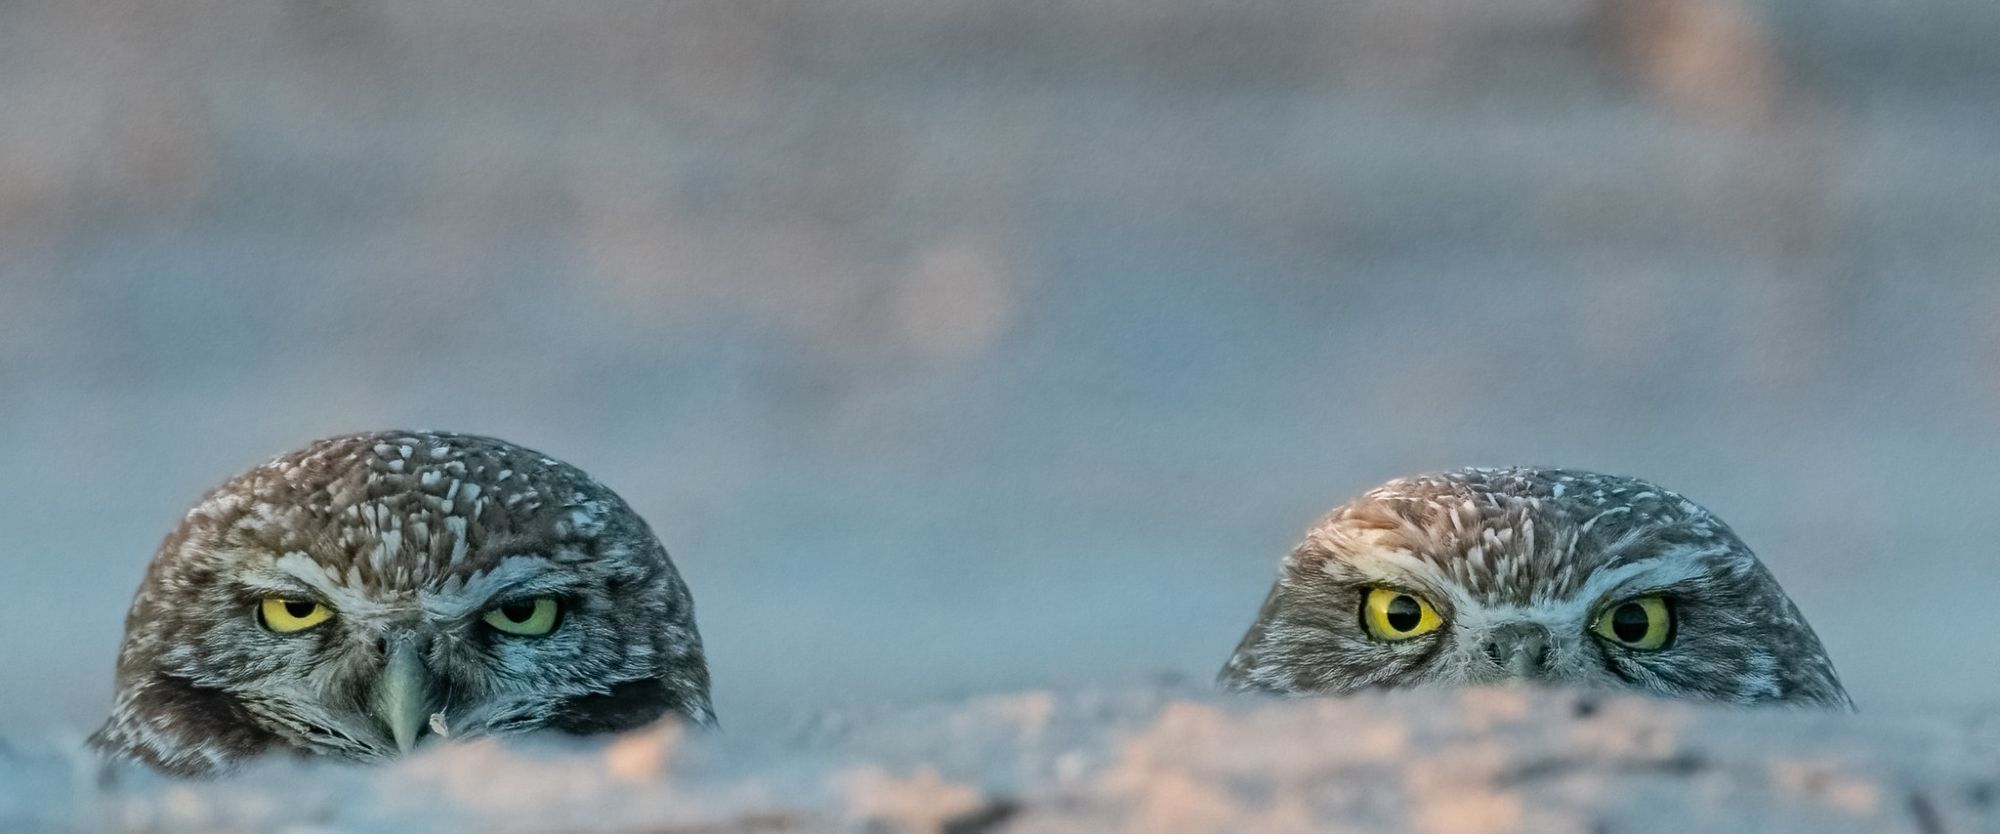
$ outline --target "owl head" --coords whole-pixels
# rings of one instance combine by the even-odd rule
[[[1684,497],[1641,480],[1562,469],[1471,469],[1394,480],[1331,512],[1284,560],[1280,577],[1219,679],[1228,688],[1277,692],[1344,694],[1372,688],[1479,685],[1515,681],[1610,689],[1741,704],[1777,702],[1845,708],[1852,705],[1817,637],[1775,579],[1727,525]]]
[[[112,715],[92,740],[101,750],[179,775],[216,772],[257,754],[286,751],[365,760],[395,755],[437,736],[468,737],[543,729],[583,733],[626,729],[670,714],[710,722],[708,676],[688,590],[653,532],[616,494],[567,464],[500,440],[444,433],[380,432],[323,440],[244,473],[209,494],[160,546],[129,610]]]

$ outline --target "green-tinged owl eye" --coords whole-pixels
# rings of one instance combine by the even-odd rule
[[[1671,639],[1674,629],[1672,608],[1663,596],[1649,596],[1624,601],[1605,609],[1598,617],[1592,628],[1595,633],[1606,640],[1631,649],[1646,651],[1661,649]]]
[[[1363,605],[1363,620],[1370,634],[1379,639],[1389,641],[1400,641],[1434,631],[1444,623],[1428,601],[1410,592],[1376,586],[1368,592]]]
[[[329,607],[316,601],[282,597],[268,597],[263,600],[258,609],[259,621],[269,630],[279,633],[292,633],[306,630],[325,622],[333,617],[334,611]]]
[[[545,635],[554,630],[560,615],[560,606],[554,598],[542,597],[505,603],[488,611],[482,618],[487,624],[506,634],[531,637]]]

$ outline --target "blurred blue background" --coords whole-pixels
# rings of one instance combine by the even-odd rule
[[[0,728],[92,725],[106,708],[122,612],[156,543],[201,492],[233,473],[321,435],[366,428],[431,427],[500,435],[577,463],[621,492],[653,522],[695,590],[725,723],[741,727],[814,706],[921,699],[987,689],[1210,677],[1248,622],[1281,556],[1320,512],[1388,476],[1470,464],[1559,464],[1649,477],[1710,506],[1757,548],[1814,622],[1864,709],[1964,702],[2000,693],[1993,472],[2000,446],[2000,5],[1978,0],[1910,4],[1832,0],[1160,0],[1104,2],[654,0],[13,0],[0,5],[0,537],[9,602],[0,608]]]

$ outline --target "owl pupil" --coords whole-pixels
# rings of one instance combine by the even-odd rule
[[[1640,604],[1628,603],[1619,607],[1613,614],[1612,631],[1619,639],[1628,642],[1638,642],[1645,637],[1649,629],[1650,619],[1646,611]]]
[[[284,611],[291,617],[298,619],[303,619],[312,615],[318,606],[314,602],[297,600],[285,600],[284,605]]]
[[[527,621],[533,616],[535,609],[534,602],[520,602],[502,605],[500,609],[503,616],[510,621],[518,623]]]
[[[1421,620],[1421,606],[1409,595],[1399,595],[1390,601],[1386,610],[1386,621],[1391,628],[1398,632],[1407,632],[1417,627]]]

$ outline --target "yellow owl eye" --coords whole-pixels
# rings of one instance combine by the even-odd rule
[[[560,614],[560,606],[554,598],[542,597],[505,603],[488,611],[482,618],[487,624],[504,633],[519,636],[543,636],[554,630]]]
[[[1410,592],[1387,588],[1378,587],[1370,590],[1364,602],[1363,619],[1370,634],[1381,640],[1398,641],[1415,637],[1438,629],[1444,622],[1427,600]]]
[[[1665,598],[1660,596],[1650,596],[1625,601],[1612,606],[1601,613],[1591,629],[1602,638],[1631,649],[1647,651],[1660,649],[1671,639],[1674,629],[1674,621],[1671,607]]]
[[[263,600],[258,610],[260,620],[267,629],[279,633],[290,633],[302,631],[318,625],[332,618],[335,612],[329,607],[315,601],[281,597],[268,597]]]

